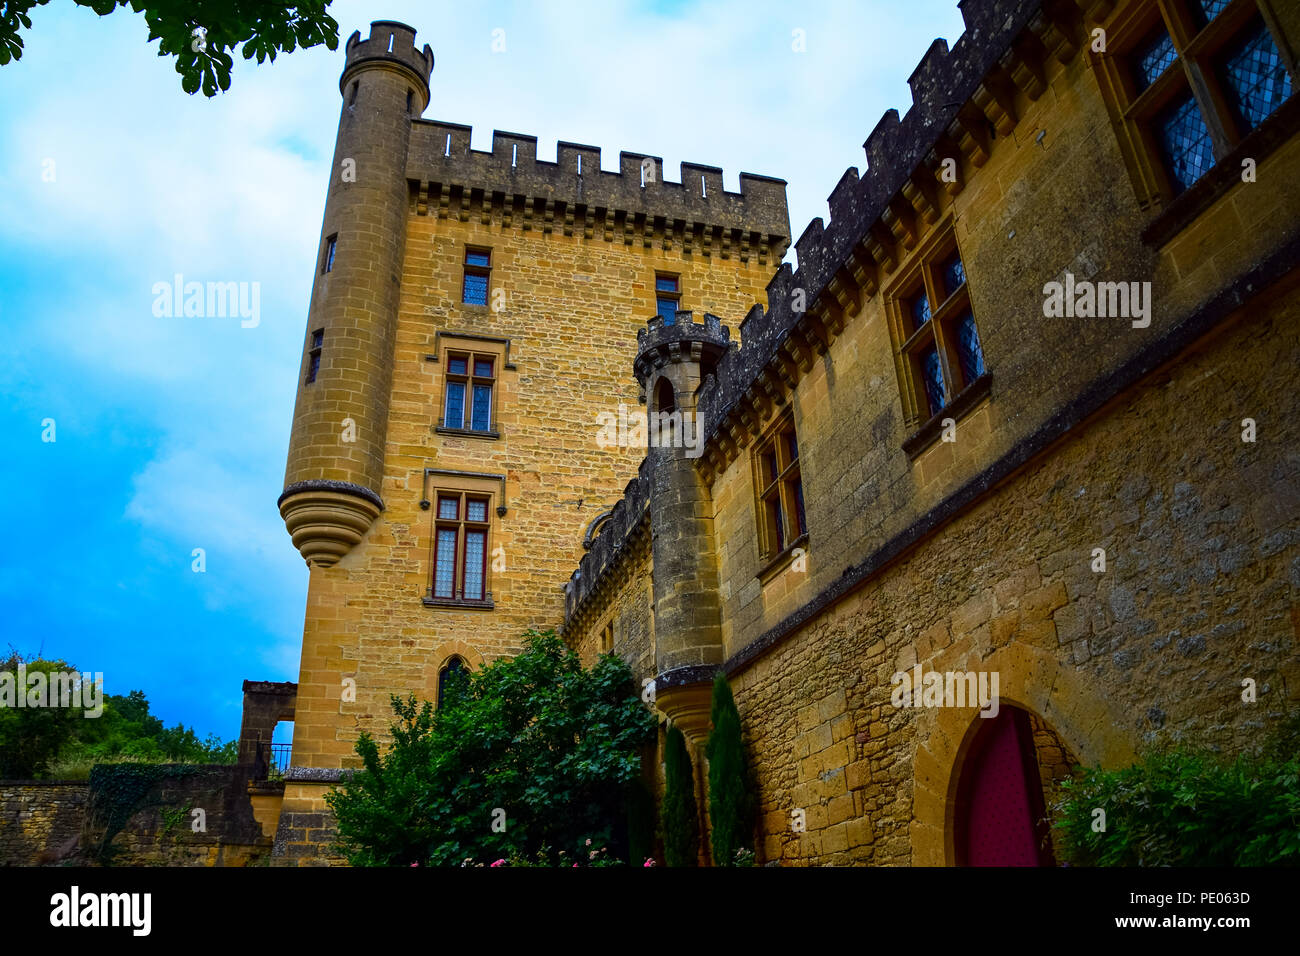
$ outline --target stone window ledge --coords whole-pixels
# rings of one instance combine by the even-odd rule
[[[950,418],[957,422],[990,394],[992,375],[986,371],[958,394],[950,403],[933,416],[903,442],[902,448],[912,462],[941,436],[943,428],[943,420]]]
[[[468,610],[492,610],[496,606],[490,597],[483,601],[434,598],[426,595],[421,599],[424,606],[429,607],[446,608]]]
[[[795,551],[802,549],[806,552],[809,535],[805,533],[796,539],[762,566],[756,576],[762,585],[766,585],[790,564],[795,556]]]
[[[1243,161],[1249,157],[1257,164],[1293,137],[1300,128],[1300,96],[1294,94],[1195,183],[1174,199],[1146,226],[1141,235],[1143,242],[1157,248],[1163,247],[1235,186],[1242,184]]]
[[[435,433],[451,436],[471,438],[483,440],[500,440],[500,432],[496,430],[478,430],[435,426]]]

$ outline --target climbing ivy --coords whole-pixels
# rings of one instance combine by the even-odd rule
[[[165,806],[160,791],[164,782],[203,772],[205,768],[190,764],[151,764],[123,763],[98,765],[92,768],[89,781],[90,795],[88,813],[89,830],[94,832],[102,828],[102,837],[91,850],[93,857],[102,864],[110,864],[117,850],[112,845],[114,839],[138,811],[154,806]]]

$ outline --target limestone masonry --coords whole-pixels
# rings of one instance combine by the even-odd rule
[[[599,149],[560,142],[555,163],[538,159],[535,137],[495,131],[490,153],[471,149],[469,126],[425,120],[435,54],[408,25],[382,20],[347,40],[340,120],[308,314],[280,514],[311,571],[298,684],[247,683],[241,754],[258,761],[277,720],[295,721],[284,788],[255,785],[254,810],[278,863],[331,863],[332,824],[324,800],[363,731],[385,735],[391,693],[436,699],[448,672],[515,653],[527,628],[557,628],[587,661],[612,650],[653,686],[655,708],[690,740],[703,808],[710,682],[721,667],[734,687],[760,790],[759,862],[791,865],[1055,862],[1041,813],[1073,765],[1123,766],[1146,744],[1178,739],[1238,751],[1300,701],[1300,415],[1293,378],[1300,365],[1300,105],[1295,96],[1300,7],[1271,0],[963,0],[965,31],[952,47],[937,39],[911,76],[912,107],[886,113],[865,140],[866,167],[848,169],[793,247],[782,180],[741,172],[739,194],[724,190],[721,169],[684,162],[672,183],[658,157],[620,152],[617,173],[601,170]],[[903,673],[996,688],[998,706],[981,718],[979,699],[897,701]],[[602,422],[650,414],[634,442],[603,440]],[[1069,275],[1071,310],[1051,309],[1045,289]]]

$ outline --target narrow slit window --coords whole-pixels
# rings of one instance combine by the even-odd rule
[[[335,259],[337,240],[337,233],[329,236],[326,241],[326,245],[322,261],[322,274],[331,272]]]
[[[312,331],[308,356],[308,369],[306,379],[306,384],[312,383],[316,380],[319,369],[323,347],[323,341],[324,329]]]

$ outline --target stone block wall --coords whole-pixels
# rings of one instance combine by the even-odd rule
[[[83,782],[37,781],[0,781],[0,866],[27,866],[54,862],[58,859],[72,857],[78,845],[88,796],[88,786]]]

